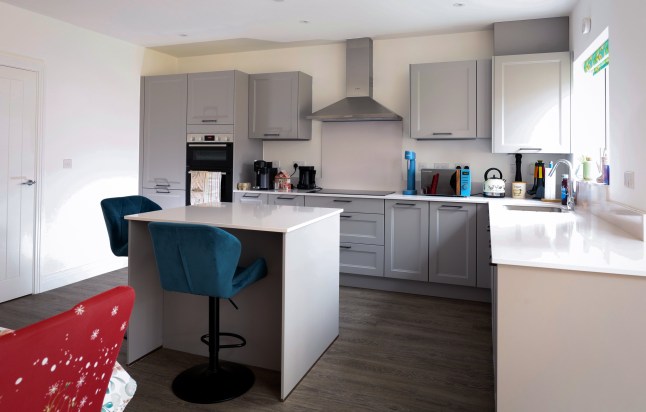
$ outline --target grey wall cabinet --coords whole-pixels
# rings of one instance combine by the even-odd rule
[[[494,56],[494,76],[493,99],[494,105],[492,149],[494,153],[570,153],[570,86],[571,60],[569,52],[499,56]]]
[[[142,78],[142,110],[140,148],[140,179],[142,191],[146,189],[158,190],[162,194],[175,190],[185,191],[186,173],[185,164],[186,136],[187,74],[178,75],[152,76]],[[184,201],[177,205],[184,206]]]
[[[267,194],[250,192],[251,193],[239,192],[234,192],[234,203],[253,204],[267,204]]]
[[[429,242],[429,281],[440,283],[468,286],[476,286],[476,236],[477,228],[476,205],[463,203],[442,203],[434,202],[430,203]]]
[[[428,281],[429,233],[429,202],[421,201],[409,201],[387,200],[385,204],[385,261],[384,276],[393,278],[424,281]]]
[[[268,204],[273,205],[281,205],[304,206],[305,202],[304,196],[300,195],[295,195],[287,193],[283,194],[267,194],[267,200]]]
[[[270,140],[310,140],[312,131],[311,121],[305,118],[312,113],[312,77],[302,72],[285,72],[279,73],[251,74],[249,80],[249,137]]]
[[[305,197],[305,205],[313,207],[329,207],[345,209],[340,218],[340,272],[344,273],[383,277],[384,273],[384,200],[373,199],[340,197],[318,197],[314,195]]]
[[[230,125],[234,124],[235,79],[236,71],[223,71],[221,72],[195,73],[188,74],[188,103],[186,117],[186,123],[192,125],[204,125],[223,124]]]
[[[419,64],[410,65],[410,93],[411,98],[410,133],[412,138],[421,139],[454,139],[484,137],[491,137],[491,60],[474,61],[465,61]]]

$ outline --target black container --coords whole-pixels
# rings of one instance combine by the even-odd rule
[[[305,190],[314,189],[316,188],[315,180],[315,176],[316,172],[313,166],[299,166],[299,180],[297,185],[297,189]]]

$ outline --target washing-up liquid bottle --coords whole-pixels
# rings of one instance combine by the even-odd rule
[[[568,191],[568,178],[569,178],[568,174],[563,174],[562,176],[561,189],[561,204],[563,205],[567,205]]]

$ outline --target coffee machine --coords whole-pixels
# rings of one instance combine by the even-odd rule
[[[274,179],[277,173],[277,168],[272,167],[272,162],[268,162],[263,160],[255,160],[253,164],[254,170],[255,180],[254,184],[253,189],[260,190],[269,190],[274,188]]]
[[[315,176],[316,172],[313,166],[299,166],[299,181],[298,179],[297,189],[306,190],[316,189]]]

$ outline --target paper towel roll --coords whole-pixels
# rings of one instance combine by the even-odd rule
[[[553,200],[557,199],[556,196],[556,174],[550,177],[549,175],[552,170],[552,168],[545,167],[545,195],[544,199]]]

